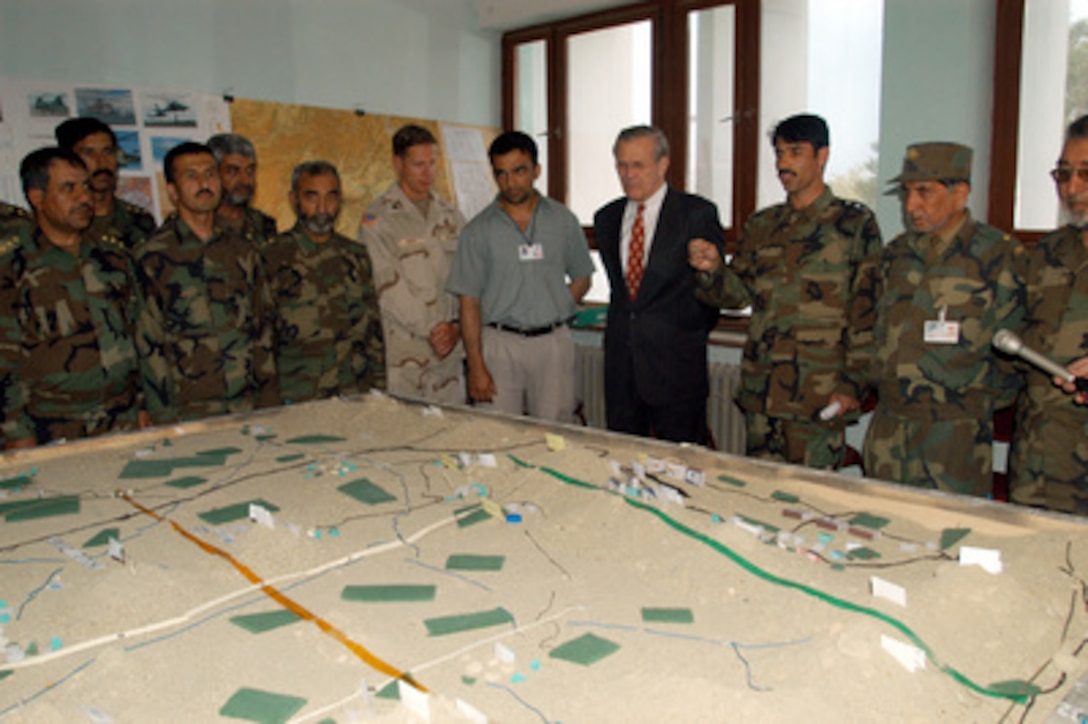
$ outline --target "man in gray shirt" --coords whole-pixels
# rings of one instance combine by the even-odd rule
[[[567,324],[589,287],[594,268],[579,221],[566,207],[538,193],[533,185],[540,172],[535,141],[522,132],[506,132],[495,138],[488,151],[499,194],[493,202],[464,227],[446,288],[460,299],[461,325],[467,360],[469,397],[478,405],[492,405],[500,411],[565,422],[572,420],[574,405],[574,344]]]

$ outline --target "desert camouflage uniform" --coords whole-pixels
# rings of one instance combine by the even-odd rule
[[[217,225],[212,238],[203,243],[178,216],[173,216],[133,254],[144,304],[138,323],[137,347],[139,351],[148,412],[155,424],[245,411],[279,404],[272,344],[271,303],[268,282],[256,248],[249,242]]]
[[[746,412],[749,455],[818,467],[838,467],[843,462],[845,424],[858,415],[821,422],[817,417],[833,393],[862,398],[873,352],[873,326],[880,285],[878,265],[882,249],[880,232],[872,212],[861,204],[836,198],[828,188],[816,201],[800,211],[782,203],[759,212],[749,218],[728,271],[712,276],[701,274],[697,295],[707,303],[729,308],[753,305],[736,403]]]
[[[385,336],[389,390],[394,393],[458,404],[466,403],[463,373],[464,350],[461,342],[444,358],[438,359],[428,342],[431,329],[440,322],[455,321],[459,313],[458,299],[444,290],[464,220],[457,208],[432,193],[426,219],[396,182],[366,210],[359,232],[359,240],[365,244],[373,261]]]
[[[280,393],[286,403],[364,392],[372,388],[385,389],[385,354],[380,315],[368,254],[363,246],[335,232],[329,240],[320,244],[313,242],[299,224],[265,246],[262,255],[269,276],[275,313],[275,348]]]
[[[252,207],[246,206],[241,220],[228,219],[221,217],[217,217],[217,222],[227,228],[232,230],[255,245],[259,248],[274,239],[277,235],[277,224],[275,219],[261,211]]]
[[[876,356],[872,378],[880,396],[865,442],[864,459],[867,476],[963,494],[988,495],[992,489],[993,411],[1012,403],[1020,383],[1011,362],[999,360],[991,345],[993,333],[1002,327],[1018,331],[1023,316],[1025,251],[1018,241],[1003,232],[973,220],[969,214],[953,238],[946,241],[933,234],[903,233],[887,246],[882,264],[884,292],[879,302],[876,329]],[[959,342],[953,345],[924,342],[924,322],[937,319],[943,306],[948,321],[960,323]]]
[[[133,339],[137,300],[130,256],[116,237],[84,234],[77,256],[50,243],[39,229],[28,236],[9,237],[0,248],[0,378],[4,380],[4,429],[6,440],[34,439],[38,444],[61,438],[75,439],[136,427],[137,411],[141,405],[137,357]]]
[[[1053,385],[1051,375],[1026,364],[1022,368],[1027,387],[1018,399],[1016,428],[1010,458],[1011,497],[1014,501],[1071,513],[1088,514],[1088,407],[1074,403],[1071,395]],[[1022,337],[1025,345],[1064,366],[1088,354],[1088,255],[1082,230],[1067,226],[1040,240],[1030,253],[1031,261],[1027,277],[1027,312]]]
[[[116,197],[112,213],[104,216],[95,216],[89,231],[92,236],[99,237],[106,235],[113,236],[119,239],[126,249],[131,251],[139,244],[152,235],[157,226],[153,216],[147,210],[135,205]]]

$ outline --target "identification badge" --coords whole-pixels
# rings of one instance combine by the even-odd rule
[[[544,256],[542,245],[538,243],[534,244],[523,244],[518,247],[520,261],[531,261],[542,260]]]
[[[958,344],[960,337],[960,323],[946,320],[947,306],[942,307],[936,320],[925,320],[924,325],[924,342],[931,344]]]

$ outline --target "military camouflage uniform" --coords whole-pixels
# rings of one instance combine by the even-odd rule
[[[365,244],[373,261],[381,308],[387,355],[387,368],[390,392],[463,405],[466,399],[463,375],[464,350],[461,341],[446,358],[439,359],[430,346],[429,333],[437,323],[456,320],[459,312],[458,300],[444,290],[464,220],[457,208],[432,193],[426,218],[396,182],[366,210],[359,232],[359,240]]]
[[[236,232],[243,238],[260,247],[274,239],[277,235],[277,224],[275,219],[257,209],[247,206],[240,220],[229,219],[222,217],[217,217],[217,223]]]
[[[32,216],[23,208],[0,201],[0,241],[4,240],[9,225],[16,224],[32,224]]]
[[[0,250],[12,250],[16,244],[29,240],[33,225],[32,216],[23,208],[0,201]],[[5,370],[0,370],[0,412],[8,407],[6,401],[15,387],[15,375]],[[4,442],[2,419],[0,419],[0,447]]]
[[[1018,331],[1023,315],[1024,293],[1022,270],[1026,260],[1024,248],[1009,235],[972,219],[969,212],[960,229],[947,241],[935,234],[903,233],[887,246],[882,263],[884,292],[878,304],[873,382],[880,397],[865,441],[864,460],[867,476],[964,494],[988,495],[992,488],[993,411],[1011,404],[1020,384],[1010,361],[999,361],[991,345],[993,333],[1002,327]],[[945,306],[947,321],[960,323],[959,341],[953,345],[924,342],[924,322],[937,319]]]
[[[135,427],[141,402],[137,358],[133,339],[137,300],[130,256],[116,236],[97,237],[85,232],[77,256],[51,244],[38,229],[28,236],[9,237],[0,247],[0,375],[4,382],[4,432],[7,440],[32,439],[39,443],[64,438],[79,438]]]
[[[731,308],[753,305],[736,403],[746,412],[749,455],[818,467],[839,467],[844,454],[844,425],[857,415],[820,422],[818,415],[834,392],[861,400],[873,354],[873,326],[880,285],[878,267],[882,247],[879,228],[871,211],[859,203],[836,198],[828,188],[815,202],[798,211],[783,203],[758,212],[749,219],[728,269],[712,276],[701,273],[697,295],[708,304]]]
[[[353,394],[386,387],[385,354],[380,316],[369,256],[363,246],[335,232],[329,240],[320,244],[313,242],[299,224],[261,249],[269,276],[275,313],[275,349],[280,392],[285,402],[296,402],[342,394]]]
[[[137,347],[139,351],[148,411],[154,424],[239,412],[279,404],[272,344],[271,301],[267,278],[256,248],[241,237],[216,225],[213,237],[204,243],[175,215],[133,253],[144,305],[138,324]]]
[[[116,197],[112,214],[101,216],[95,216],[90,229],[91,236],[99,237],[104,235],[115,236],[130,251],[150,236],[155,230],[157,226],[153,216],[143,208],[127,202]]]
[[[1088,407],[1074,403],[1071,395],[1053,385],[1050,374],[1025,364],[1022,369],[1027,388],[1017,401],[1017,420],[1010,458],[1011,497],[1016,502],[1072,513],[1088,514]],[[1088,256],[1082,230],[1067,226],[1040,240],[1030,253],[1030,265],[1027,274],[1027,311],[1022,339],[1025,345],[1064,366],[1088,354]]]

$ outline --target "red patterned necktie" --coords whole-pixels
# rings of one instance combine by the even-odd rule
[[[626,285],[632,301],[636,298],[644,272],[645,230],[643,212],[646,204],[640,202],[637,209],[637,214],[631,232],[628,259],[628,266],[625,278]]]

